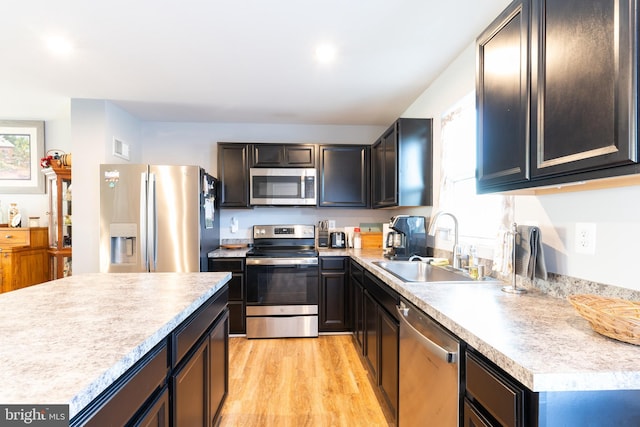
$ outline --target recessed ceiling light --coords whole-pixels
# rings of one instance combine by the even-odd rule
[[[315,55],[318,62],[323,63],[330,63],[334,61],[336,56],[336,50],[334,46],[329,44],[322,44],[317,47],[315,51]]]
[[[52,53],[58,56],[67,56],[71,54],[74,49],[72,43],[67,39],[61,36],[49,36],[45,38],[45,43],[48,50]]]

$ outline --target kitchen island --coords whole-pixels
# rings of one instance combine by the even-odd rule
[[[0,404],[68,404],[72,426],[75,417],[152,350],[166,344],[167,338],[213,300],[219,301],[220,311],[226,310],[226,284],[231,277],[230,273],[141,273],[137,274],[95,274],[77,275],[0,295],[0,359],[4,363],[0,374]],[[160,360],[166,374],[179,360]],[[173,359],[173,351],[169,351],[169,359]]]

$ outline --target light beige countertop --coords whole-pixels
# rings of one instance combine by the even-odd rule
[[[349,256],[407,299],[533,391],[624,390],[640,390],[640,346],[619,342],[594,332],[587,321],[580,316],[567,300],[551,296],[534,289],[523,295],[504,293],[501,289],[506,283],[495,282],[427,283],[410,283],[401,281],[372,262],[384,260],[381,249],[342,249],[320,248],[320,256]],[[218,252],[217,256],[225,256],[225,252]]]
[[[251,248],[230,249],[226,249],[220,248],[215,250],[208,253],[208,258],[226,258],[245,257],[247,251]]]
[[[172,331],[178,325],[226,284],[231,277],[230,273],[140,273],[136,274],[94,274],[78,275],[37,285],[0,295],[0,359],[3,365],[0,371],[0,401],[4,404],[70,404],[70,417],[74,416]]]

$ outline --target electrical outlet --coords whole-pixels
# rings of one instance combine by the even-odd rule
[[[586,254],[591,255],[595,255],[596,241],[596,223],[576,223],[575,234],[575,249],[576,253]]]
[[[334,229],[336,228],[336,224],[335,220],[329,220],[328,223],[328,228],[330,229]]]

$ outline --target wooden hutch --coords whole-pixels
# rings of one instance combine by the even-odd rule
[[[50,167],[42,170],[47,179],[47,186],[49,194],[49,247],[48,252],[50,259],[50,280],[71,276],[72,252],[72,206],[71,183],[71,166],[59,166],[59,161],[53,160]]]

